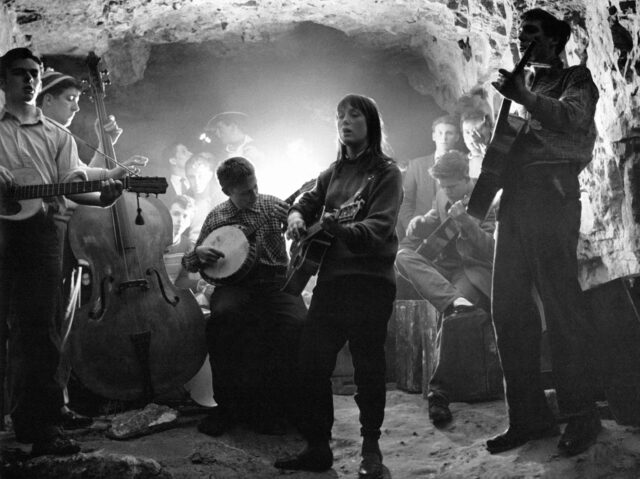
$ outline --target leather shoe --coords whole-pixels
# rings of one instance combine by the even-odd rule
[[[452,420],[452,416],[451,412],[449,408],[446,404],[437,403],[433,403],[429,402],[428,411],[429,417],[435,427],[440,427],[444,426]]]
[[[287,431],[287,423],[285,419],[281,418],[272,418],[258,421],[253,428],[255,432],[259,434],[268,435],[281,436],[286,435]]]
[[[506,431],[486,441],[487,450],[492,454],[503,452],[520,446],[532,440],[555,436],[559,434],[559,430],[557,425],[553,424],[548,426],[540,428],[532,429],[510,425]]]
[[[215,407],[209,414],[198,423],[197,428],[198,431],[213,437],[217,437],[223,434],[232,428],[233,424],[230,414],[219,407]]]
[[[279,469],[296,470],[302,470],[316,472],[322,472],[330,469],[333,464],[333,454],[327,442],[321,445],[307,446],[301,453],[295,456],[279,459],[275,461],[274,466]]]
[[[564,455],[571,456],[584,452],[592,445],[596,442],[598,434],[602,428],[601,422],[597,412],[593,412],[585,416],[571,418],[567,424],[558,444],[558,448]]]
[[[60,415],[60,419],[59,424],[66,430],[70,430],[86,428],[93,424],[93,419],[89,417],[79,414],[65,406],[61,411]]]
[[[359,479],[382,479],[383,475],[383,469],[382,460],[380,455],[376,453],[363,453],[361,462],[359,467],[358,474]]]
[[[56,455],[61,456],[74,454],[80,452],[81,448],[77,442],[67,437],[59,428],[56,433],[35,441],[34,441],[31,452],[31,456],[34,457],[45,455]]]

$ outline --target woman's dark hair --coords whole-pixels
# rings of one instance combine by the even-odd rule
[[[383,127],[383,122],[377,106],[373,99],[362,95],[354,94],[348,94],[337,104],[337,112],[350,106],[361,111],[365,118],[367,129],[368,145],[365,152],[375,158],[384,161],[388,161],[392,159],[384,152],[388,147],[385,137]],[[338,154],[338,162],[346,156],[346,146],[340,142]],[[371,165],[372,168],[377,166],[378,161]]]
[[[233,188],[250,176],[255,175],[255,171],[254,167],[250,161],[243,157],[233,157],[225,160],[219,165],[216,171],[216,174],[220,185],[223,190]]]

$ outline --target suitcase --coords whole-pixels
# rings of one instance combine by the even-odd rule
[[[438,350],[436,367],[433,376],[445,391],[452,402],[471,402],[496,399],[504,397],[503,378],[493,327],[489,314],[480,308],[473,311],[453,314],[443,319],[438,334],[436,346]],[[425,399],[429,391],[428,383],[423,392]]]

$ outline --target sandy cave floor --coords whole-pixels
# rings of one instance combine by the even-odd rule
[[[440,430],[433,427],[428,419],[426,402],[420,394],[409,394],[394,390],[388,392],[386,415],[381,442],[388,477],[399,479],[422,478],[561,478],[566,479],[619,478],[640,479],[640,428],[621,426],[610,420],[603,421],[604,428],[596,445],[587,452],[573,458],[559,456],[556,447],[557,438],[534,441],[515,450],[492,456],[484,448],[485,439],[503,430],[507,425],[504,403],[499,401],[472,404],[453,403],[451,407],[455,420],[447,427]],[[195,427],[202,414],[182,416],[172,429],[130,440],[118,441],[106,438],[100,428],[100,421],[91,429],[75,432],[74,436],[81,442],[84,451],[101,451],[156,459],[174,478],[187,479],[260,479],[284,477],[296,478],[357,478],[360,449],[358,411],[352,396],[335,395],[335,420],[332,446],[335,458],[333,469],[325,473],[281,472],[271,466],[274,458],[300,449],[303,445],[301,438],[293,432],[285,436],[263,436],[238,427],[217,439],[198,433]],[[3,448],[29,448],[14,441],[12,433],[0,433]]]

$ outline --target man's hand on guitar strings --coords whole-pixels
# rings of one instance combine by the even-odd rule
[[[197,256],[200,262],[204,264],[215,264],[220,258],[224,258],[225,256],[223,252],[216,249],[211,246],[199,245],[195,250]]]
[[[501,94],[508,99],[520,104],[522,103],[528,90],[525,85],[524,71],[516,75],[509,71],[504,69],[499,69],[499,78],[495,81],[491,82],[492,86]]]
[[[299,241],[306,233],[306,224],[301,214],[297,211],[292,211],[288,217],[288,224],[286,234],[287,238],[295,241]]]
[[[121,196],[123,189],[123,184],[119,181],[110,178],[101,182],[101,188],[100,199],[101,203],[105,206],[111,205],[113,203]]]
[[[321,228],[335,236],[340,236],[344,231],[344,227],[336,218],[335,213],[324,213],[320,221]]]

